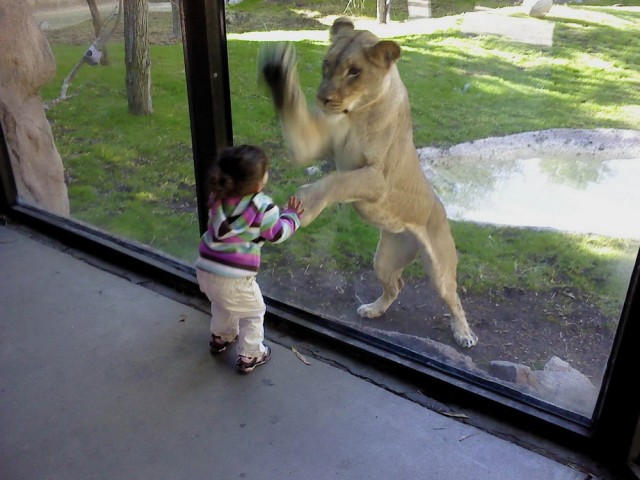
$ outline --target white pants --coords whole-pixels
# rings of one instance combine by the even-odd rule
[[[201,291],[205,293],[211,304],[211,316],[210,332],[225,341],[231,341],[238,335],[237,355],[252,357],[260,356],[266,349],[263,343],[264,337],[264,316],[266,309],[260,288],[254,276],[239,278],[227,277],[196,269],[198,283]]]

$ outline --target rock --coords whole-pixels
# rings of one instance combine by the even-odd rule
[[[520,385],[526,385],[535,388],[540,384],[535,373],[527,366],[506,361],[491,361],[489,368],[489,374],[496,378]]]
[[[41,88],[53,77],[56,67],[55,60],[46,38],[34,20],[29,5],[23,0],[1,0],[0,5],[0,121],[2,125],[18,194],[21,200],[61,216],[69,216],[69,203],[61,157],[56,149],[50,126],[46,116],[40,93]]]
[[[547,363],[542,371],[537,371],[536,375],[540,383],[539,390],[541,394],[549,402],[582,414],[589,417],[591,416],[597,400],[598,390],[585,375],[572,367],[566,362],[559,358],[554,356]]]
[[[506,361],[491,361],[488,373],[496,379],[522,386],[527,394],[551,404],[588,417],[592,415],[597,399],[598,391],[588,378],[561,359],[554,356],[548,361],[543,370],[531,370],[528,366]]]
[[[593,159],[640,158],[640,132],[636,130],[606,129],[577,129],[559,128],[539,131],[527,132],[500,137],[490,137],[458,144],[445,149],[426,147],[417,149],[422,168],[455,165],[510,161],[527,158],[588,158]]]
[[[392,344],[417,352],[427,357],[485,378],[485,372],[479,369],[475,363],[469,356],[457,351],[456,348],[437,342],[429,338],[425,338],[394,331],[389,331],[368,327],[363,327],[364,331],[377,338],[389,341]]]
[[[553,5],[553,0],[523,0],[523,7],[525,11],[529,16],[537,18],[541,18],[545,16],[550,10]]]

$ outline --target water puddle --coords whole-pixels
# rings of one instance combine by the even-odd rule
[[[451,219],[503,225],[549,228],[570,232],[591,233],[614,237],[640,239],[640,158],[602,160],[576,157],[563,159],[535,158],[490,162],[449,162],[443,165],[432,165],[427,167],[427,173],[444,204]]]

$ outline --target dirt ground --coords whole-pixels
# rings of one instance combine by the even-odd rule
[[[551,357],[557,356],[588,377],[597,388],[600,384],[613,342],[614,331],[605,325],[611,325],[613,319],[606,317],[599,309],[566,290],[538,293],[511,288],[497,288],[483,295],[459,292],[470,326],[479,338],[478,344],[470,349],[459,347],[454,340],[449,327],[449,311],[426,278],[407,282],[399,297],[383,316],[373,319],[362,319],[355,311],[360,304],[374,301],[381,291],[372,268],[359,271],[346,277],[341,272],[293,270],[288,266],[291,275],[280,279],[267,275],[261,276],[260,283],[266,295],[369,334],[414,351],[423,344],[413,342],[414,338],[428,339],[443,345],[450,362],[458,366],[476,368],[486,372],[492,361],[501,360],[525,365],[535,370],[541,370]],[[451,358],[452,348],[457,352]]]

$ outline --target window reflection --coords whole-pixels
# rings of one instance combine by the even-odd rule
[[[480,338],[478,345],[469,350],[458,347],[451,336],[447,309],[429,284],[418,261],[404,272],[405,286],[398,299],[381,318],[364,320],[356,312],[358,305],[376,300],[381,291],[372,266],[378,231],[362,221],[348,204],[330,207],[284,248],[265,250],[260,282],[267,296],[312,313],[337,325],[382,341],[399,351],[488,382],[496,389],[516,392],[547,406],[591,418],[606,367],[640,241],[635,220],[640,212],[640,202],[633,186],[639,181],[640,142],[634,129],[640,126],[627,105],[626,82],[633,82],[632,58],[615,44],[602,46],[596,29],[578,42],[581,53],[586,42],[598,42],[603,62],[615,62],[624,71],[623,80],[603,79],[595,59],[584,53],[577,65],[572,50],[563,47],[552,51],[491,36],[464,36],[453,23],[424,24],[422,35],[409,27],[379,29],[379,36],[393,36],[404,48],[398,66],[412,102],[415,141],[425,170],[448,210],[457,247],[459,292],[470,323]],[[308,101],[313,103],[328,39],[328,29],[334,17],[343,13],[337,5],[318,8],[262,11],[241,4],[228,6],[228,35],[235,142],[256,142],[268,148],[272,159],[271,195],[281,203],[300,186],[332,171],[331,158],[308,169],[291,166],[281,132],[268,92],[255,87],[255,61],[260,42],[286,40],[295,41],[299,56],[298,73]],[[577,18],[593,15],[608,23],[639,26],[636,18],[621,11],[590,12],[577,8]],[[571,12],[563,10],[555,21],[554,35],[575,43]],[[595,91],[594,78],[598,78],[605,96],[586,106],[573,98]],[[554,143],[548,137],[548,129],[564,129],[565,137]],[[377,28],[370,12],[361,12],[364,28]],[[480,139],[502,143],[482,151]],[[617,101],[622,109],[615,111],[609,106]],[[617,120],[627,111],[624,123]]]

